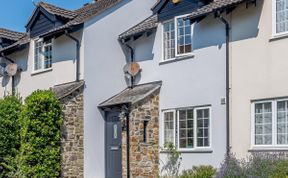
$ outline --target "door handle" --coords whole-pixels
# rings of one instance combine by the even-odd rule
[[[122,147],[120,146],[111,146],[110,149],[112,151],[116,151],[120,149]]]

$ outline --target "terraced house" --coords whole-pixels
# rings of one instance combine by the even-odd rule
[[[188,169],[195,165],[211,165],[218,168],[228,152],[236,153],[236,157],[245,157],[251,152],[262,152],[287,151],[288,133],[288,111],[287,86],[284,81],[287,76],[285,59],[287,55],[284,49],[288,27],[287,18],[288,8],[286,0],[157,0],[97,0],[73,11],[64,9],[42,2],[37,5],[26,25],[27,32],[23,33],[0,29],[2,88],[0,94],[4,96],[12,92],[24,97],[38,89],[53,89],[59,99],[64,104],[65,122],[63,127],[62,150],[62,177],[112,178],[125,177],[154,177],[165,174],[168,152],[165,145],[172,143],[181,154],[180,170]]]

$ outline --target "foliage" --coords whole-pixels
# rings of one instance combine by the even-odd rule
[[[178,177],[180,165],[181,165],[181,161],[182,159],[181,154],[176,148],[173,144],[174,143],[166,143],[165,146],[165,151],[167,151],[167,160],[165,164],[163,166],[161,170],[161,173],[164,173],[164,178],[171,178]]]
[[[16,165],[14,159],[18,153],[19,152],[20,142],[19,129],[20,131],[19,113],[20,115],[22,105],[20,100],[19,97],[13,96],[8,96],[0,100],[0,155],[0,177],[9,177],[9,175],[16,167]]]
[[[59,102],[55,97],[52,91],[43,91],[39,90],[34,92],[29,96],[25,100],[25,104],[22,111],[21,116],[21,122],[22,126],[20,136],[21,134],[21,146],[20,150],[21,152],[17,160],[19,167],[15,176],[19,177],[28,178],[45,177],[50,178],[55,177],[59,177],[61,168],[60,163],[60,141],[61,135],[60,128],[62,124],[62,110],[61,106]]]
[[[217,175],[217,178],[286,178],[288,175],[288,164],[287,155],[283,154],[263,153],[254,153],[249,156],[246,160],[237,160],[234,155],[228,155],[221,166],[220,170]]]
[[[211,166],[200,166],[196,167],[196,166],[194,167],[190,170],[184,170],[179,178],[213,178],[213,177],[216,173],[216,169],[215,169]]]

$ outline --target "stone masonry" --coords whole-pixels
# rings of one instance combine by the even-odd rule
[[[156,178],[159,173],[159,111],[159,91],[153,94],[142,101],[138,103],[133,106],[130,115],[130,174],[132,178]],[[126,150],[126,131],[122,131],[122,166],[123,178],[127,177]],[[144,136],[144,120],[148,123],[146,128],[147,140],[145,143],[143,142]]]
[[[66,178],[83,178],[84,154],[83,138],[84,128],[83,122],[84,118],[83,111],[83,87],[79,88],[63,98],[59,99],[63,105],[64,121],[62,129],[62,133],[61,146],[62,144],[61,153],[61,159],[62,173],[61,177]]]

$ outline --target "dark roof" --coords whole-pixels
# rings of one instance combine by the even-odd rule
[[[139,102],[143,100],[147,97],[153,94],[161,88],[162,82],[160,81],[156,82],[138,85],[133,88],[128,88],[111,98],[107,100],[100,104],[99,105],[98,107],[102,108],[124,104],[134,104]]]
[[[75,11],[72,11],[58,7],[55,6],[47,3],[41,2],[40,1],[39,6],[41,6],[42,7],[50,13],[55,15],[64,17],[65,18],[72,19],[77,16],[77,13],[73,12]]]
[[[85,85],[85,82],[84,81],[80,81],[78,82],[74,82],[68,83],[57,85],[52,88],[53,92],[54,92],[57,99],[61,99],[64,98]]]
[[[222,9],[232,7],[240,4],[244,2],[248,1],[250,0],[215,0],[210,3],[204,6],[193,11],[188,17],[188,18],[192,18],[191,19],[206,15],[210,13],[212,13]]]
[[[19,39],[25,35],[25,33],[18,32],[9,30],[8,29],[0,28],[0,38],[4,38],[15,41],[19,40]]]
[[[44,36],[51,34],[49,33],[54,33],[59,31],[63,31],[65,29],[82,24],[87,21],[91,18],[97,15],[110,8],[118,3],[122,1],[123,0],[98,0],[97,2],[86,5],[74,11],[77,15],[76,17],[67,23],[59,27],[53,29],[41,35]]]
[[[82,24],[90,19],[95,16],[112,7],[122,1],[123,0],[98,0],[97,2],[91,3],[80,8],[74,11],[71,11],[61,8],[42,2],[38,3],[40,4],[38,5],[42,7],[50,13],[70,19],[67,23],[59,27],[57,27],[41,35],[42,37],[45,36],[65,30],[78,25]],[[15,43],[7,47],[0,50],[0,52],[6,50],[7,50],[25,42],[25,43],[30,41],[27,34],[26,37],[24,41],[21,39]],[[35,11],[35,9],[33,13],[34,15]]]
[[[131,28],[118,36],[120,37],[118,38],[123,39],[128,38],[132,36],[140,34],[153,29],[157,28],[158,24],[157,19],[157,15],[152,15],[140,23]]]

